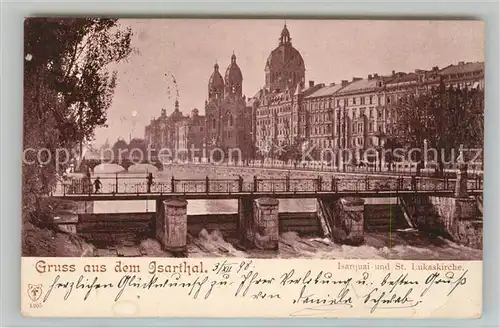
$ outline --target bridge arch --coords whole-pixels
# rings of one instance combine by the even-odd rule
[[[101,173],[118,173],[123,172],[127,170],[128,169],[120,165],[113,163],[102,163],[94,166],[92,171],[96,174]]]

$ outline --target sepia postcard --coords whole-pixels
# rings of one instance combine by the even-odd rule
[[[21,313],[29,317],[329,317],[480,318],[482,311],[484,85],[484,22],[459,20],[174,19],[30,18],[24,20],[24,54],[23,177]]]

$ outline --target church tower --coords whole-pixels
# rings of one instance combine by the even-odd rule
[[[216,101],[220,101],[223,99],[224,91],[224,81],[219,71],[219,65],[216,63],[214,66],[214,70],[212,74],[209,79],[208,88],[208,96],[209,100]]]
[[[242,85],[243,79],[241,71],[239,67],[236,62],[236,55],[233,53],[231,57],[231,61],[230,64],[226,70],[225,75],[225,91],[224,93],[226,98],[230,97],[238,99],[242,97]]]

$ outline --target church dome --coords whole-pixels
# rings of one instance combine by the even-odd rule
[[[291,42],[290,33],[286,25],[285,25],[281,33],[280,42],[279,46],[272,51],[268,58],[266,62],[266,70],[278,70],[286,68],[301,69],[305,69],[304,61],[299,51],[293,47]]]
[[[214,66],[214,70],[212,74],[209,79],[209,90],[219,90],[224,88],[224,81],[219,71],[219,65],[216,63]]]
[[[299,51],[292,46],[290,33],[285,23],[279,39],[280,41],[278,47],[271,52],[266,62],[265,69],[265,88],[271,92],[281,92],[285,90],[295,90],[297,85],[304,82],[305,76],[305,66],[304,61]]]
[[[299,51],[290,45],[282,44],[272,51],[267,60],[266,65],[266,69],[273,70],[278,70],[289,67],[297,69],[305,69],[303,59]]]
[[[236,62],[236,57],[234,53],[231,57],[231,62],[227,69],[226,68],[225,77],[225,81],[227,85],[241,85],[243,79],[241,70],[240,69]]]

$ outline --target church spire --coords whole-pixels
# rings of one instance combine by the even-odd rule
[[[283,44],[291,44],[291,40],[290,33],[288,29],[285,21],[284,27],[281,33],[280,40],[280,45]]]

